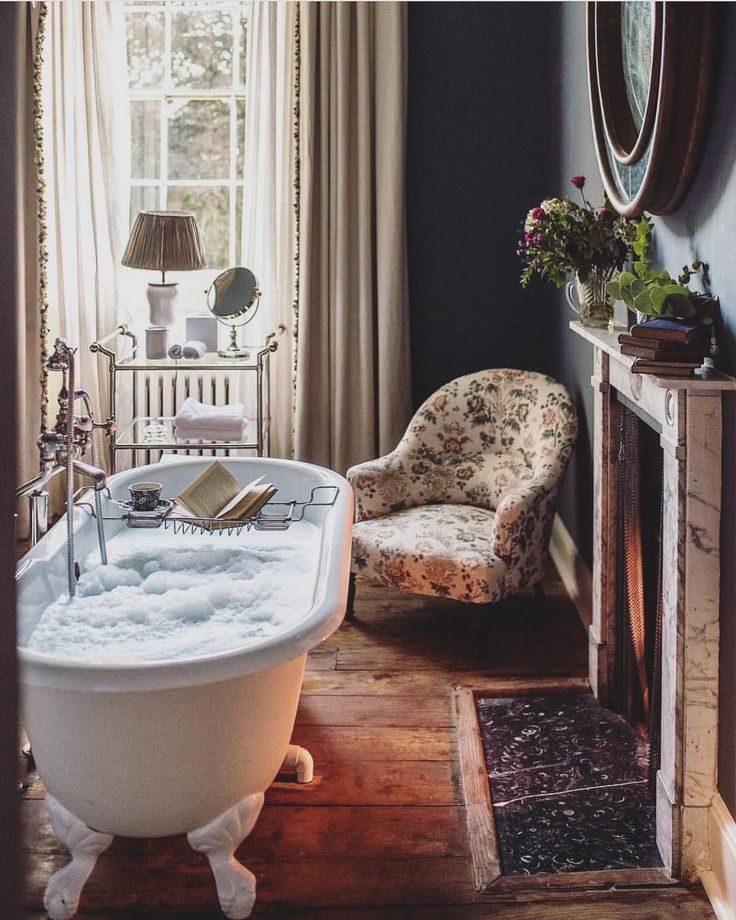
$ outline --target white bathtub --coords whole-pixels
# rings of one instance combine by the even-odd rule
[[[336,485],[339,491],[333,507],[307,507],[304,518],[318,527],[320,551],[309,612],[274,637],[254,641],[246,647],[188,660],[161,660],[134,664],[121,661],[98,665],[66,660],[26,649],[22,646],[47,604],[66,592],[65,521],[59,522],[19,564],[18,606],[23,717],[39,771],[51,797],[72,817],[101,835],[156,837],[196,831],[270,785],[284,760],[292,733],[307,652],[337,629],[344,615],[348,584],[353,498],[347,481],[329,470],[298,462],[241,458],[221,460],[244,485],[262,473],[280,489],[276,498],[306,499],[315,485]],[[211,462],[211,458],[188,458],[119,473],[107,481],[113,499],[128,499],[128,486],[135,481],[154,480],[164,483],[163,496],[173,497]],[[75,559],[84,560],[96,547],[95,520],[82,508],[75,511]],[[56,906],[56,917],[70,917],[77,905]],[[108,539],[125,524],[107,521]],[[249,911],[231,906],[229,916],[246,916]],[[105,499],[105,514],[120,513]],[[239,538],[246,542],[250,535],[244,530]]]

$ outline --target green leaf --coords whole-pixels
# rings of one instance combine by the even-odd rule
[[[648,246],[646,242],[638,239],[632,243],[632,248],[635,254],[641,258],[643,258],[647,252]]]
[[[615,300],[622,300],[622,294],[619,282],[615,281],[609,281],[606,286],[606,290],[610,297]]]
[[[632,297],[635,299],[639,294],[648,289],[648,287],[643,280],[635,279],[631,284],[629,288]]]
[[[647,263],[644,261],[637,261],[633,263],[634,270],[641,278],[647,271]]]
[[[636,279],[635,275],[629,271],[622,271],[619,275],[617,279],[619,284],[622,291],[629,288]]]
[[[653,314],[653,310],[651,296],[651,291],[649,288],[645,288],[634,297],[634,308],[639,311],[649,315]]]
[[[685,286],[673,282],[673,283],[665,285],[664,291],[667,296],[679,296],[689,300],[691,293]]]
[[[653,287],[651,290],[651,302],[654,309],[659,313],[661,310],[666,297],[666,293],[663,287]]]

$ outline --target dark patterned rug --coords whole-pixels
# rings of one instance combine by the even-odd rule
[[[648,792],[645,745],[624,719],[601,706],[590,694],[559,694],[543,696],[477,698],[477,709],[490,785],[502,868],[505,875],[571,872],[631,868],[652,868],[662,866],[655,839],[655,806]]]

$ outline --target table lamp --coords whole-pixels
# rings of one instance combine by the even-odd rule
[[[134,223],[127,246],[121,260],[122,265],[134,268],[161,271],[161,282],[147,284],[150,326],[168,328],[173,324],[176,304],[178,297],[178,285],[174,282],[165,282],[165,271],[186,271],[202,269],[207,267],[201,233],[194,214],[188,211],[139,211]]]

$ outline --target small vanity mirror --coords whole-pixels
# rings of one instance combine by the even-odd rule
[[[252,271],[243,267],[231,267],[218,275],[207,292],[207,304],[212,314],[222,323],[230,328],[230,343],[227,348],[218,350],[220,356],[233,358],[248,357],[248,350],[237,344],[237,328],[245,325],[253,319],[257,311],[260,297],[260,291],[257,279]]]

